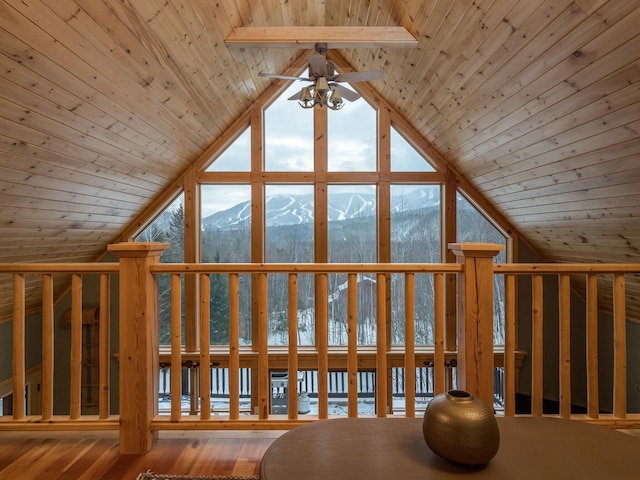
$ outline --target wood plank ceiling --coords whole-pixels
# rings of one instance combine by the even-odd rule
[[[0,262],[33,261],[89,261],[98,258],[135,218],[196,160],[273,81],[258,76],[258,71],[285,72],[305,51],[287,48],[227,49],[223,40],[239,26],[404,26],[419,40],[417,49],[343,49],[338,52],[354,70],[383,69],[385,78],[370,85],[502,213],[547,261],[640,262],[640,87],[640,2],[635,0],[216,0],[4,0],[0,1]],[[7,313],[8,284],[3,281],[0,314]],[[639,287],[630,285],[637,298]]]

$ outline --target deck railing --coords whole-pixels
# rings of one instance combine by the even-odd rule
[[[624,274],[639,274],[640,265],[563,265],[525,264],[493,265],[496,245],[478,244],[452,245],[459,262],[452,264],[159,264],[159,258],[166,244],[125,243],[111,246],[120,263],[72,264],[0,264],[0,274],[13,274],[13,392],[25,391],[25,318],[25,275],[39,275],[42,280],[42,346],[41,411],[27,414],[23,402],[15,401],[12,417],[0,417],[0,430],[53,429],[120,429],[120,451],[130,453],[147,451],[153,444],[158,431],[170,429],[281,429],[328,417],[332,375],[337,371],[346,376],[346,408],[348,416],[358,416],[358,376],[368,371],[375,380],[374,414],[381,417],[393,414],[416,416],[416,373],[427,366],[432,372],[434,394],[452,387],[451,364],[456,363],[455,386],[466,389],[489,402],[495,401],[494,385],[500,382],[505,415],[514,415],[518,369],[523,358],[516,345],[516,279],[526,275],[532,279],[533,340],[530,353],[532,366],[532,415],[542,415],[542,275],[559,276],[560,320],[560,415],[623,427],[640,427],[640,415],[627,412],[625,370],[626,355]],[[571,399],[568,312],[569,275],[587,275],[587,346],[588,416],[571,415]],[[99,397],[97,414],[86,415],[81,404],[82,332],[82,277],[93,273],[100,276]],[[596,324],[595,275],[614,274],[615,323],[613,412],[601,414],[598,401],[598,370]],[[55,413],[53,390],[54,352],[54,316],[53,275],[71,275],[71,328],[69,412],[62,415]],[[268,343],[268,275],[287,274],[289,303],[288,346],[273,346]],[[298,381],[289,383],[285,414],[273,414],[272,372],[285,372],[293,380],[302,371],[315,371],[317,411],[310,415],[299,414]],[[328,276],[335,273],[347,275],[348,333],[347,345],[328,345]],[[229,276],[229,345],[210,346],[210,277],[213,273]],[[434,302],[434,344],[416,346],[414,326],[415,275],[432,275]],[[359,345],[356,336],[358,274],[375,275],[376,345]],[[315,276],[315,345],[297,345],[297,278],[305,273]],[[119,343],[118,348],[119,414],[113,414],[109,405],[110,319],[109,278],[119,275]],[[186,351],[182,339],[181,282],[187,275],[197,279],[200,308],[197,321],[200,341],[195,351]],[[404,275],[405,345],[391,345],[388,334],[389,275]],[[250,274],[255,280],[253,289],[255,333],[251,346],[239,344],[239,275]],[[452,275],[458,277],[458,349],[445,350],[445,277]],[[158,348],[158,278],[163,275],[171,278],[171,346]],[[505,277],[505,346],[493,346],[493,282],[496,275]],[[226,369],[228,404],[221,413],[211,406],[212,377],[218,369]],[[184,414],[181,396],[184,365],[199,366],[189,369],[190,381],[197,385],[198,406]],[[166,413],[158,410],[160,364],[170,369],[170,407]],[[394,372],[402,371],[403,407],[394,410]],[[241,398],[249,394],[249,410],[241,406]],[[247,394],[240,389],[242,381],[251,385]]]

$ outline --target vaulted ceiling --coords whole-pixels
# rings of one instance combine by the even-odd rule
[[[546,260],[562,262],[640,262],[640,2],[635,0],[214,0],[1,0],[0,9],[0,262],[45,261],[88,261],[96,259],[143,212],[246,111],[274,81],[257,75],[262,71],[287,73],[308,51],[298,48],[227,48],[224,40],[239,27],[296,26],[403,26],[419,41],[416,48],[345,48],[336,53],[354,70],[382,69],[385,77],[368,85],[407,121],[452,167],[484,196]]]

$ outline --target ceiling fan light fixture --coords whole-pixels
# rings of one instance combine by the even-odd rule
[[[299,103],[302,108],[312,108],[315,103],[313,96],[311,94],[309,87],[303,87],[299,94]]]
[[[344,101],[341,94],[340,90],[336,88],[331,90],[331,94],[328,103],[329,108],[334,110],[338,110],[344,106]]]
[[[315,87],[317,92],[321,94],[325,93],[329,90],[329,86],[326,78],[324,77],[319,77],[316,82],[316,86]]]
[[[314,87],[304,87],[295,95],[290,98],[290,100],[296,99],[301,107],[307,109],[317,106],[322,107],[326,106],[333,110],[340,110],[344,105],[344,100],[341,92],[339,88],[335,86],[329,86],[325,78],[319,79]]]

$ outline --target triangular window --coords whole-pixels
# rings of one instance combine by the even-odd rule
[[[435,170],[421,154],[393,127],[391,127],[391,171],[402,172],[414,171],[415,172],[434,172]]]
[[[218,172],[241,171],[248,172],[251,168],[251,128],[249,127],[234,140],[214,161],[206,170],[210,172]]]

